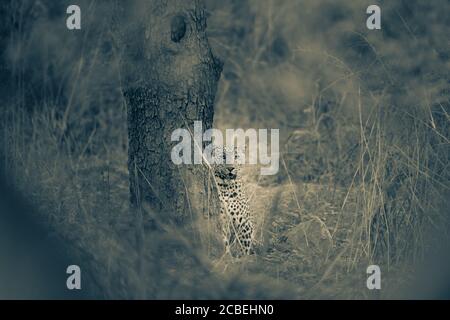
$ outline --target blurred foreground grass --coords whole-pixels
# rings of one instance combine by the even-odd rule
[[[121,97],[120,75],[117,71],[118,52],[110,45],[110,7],[106,1],[79,1],[89,9],[84,16],[85,32],[68,35],[60,9],[66,4],[47,1],[12,1],[0,8],[10,13],[4,23],[6,44],[2,57],[11,76],[10,93],[2,98],[1,121],[4,170],[14,177],[14,185],[29,196],[51,228],[88,267],[95,297],[114,298],[243,298],[247,297],[322,298],[374,298],[365,287],[365,270],[368,264],[382,265],[384,283],[393,289],[408,280],[408,271],[448,233],[450,74],[448,24],[450,5],[447,1],[381,1],[383,23],[381,31],[372,32],[365,29],[367,1],[286,1],[254,0],[222,2],[207,0],[207,7],[210,13],[208,32],[213,50],[226,62],[216,99],[215,126],[219,128],[279,128],[281,133],[281,159],[279,175],[259,178],[250,167],[244,176],[258,225],[258,254],[242,261],[215,261],[214,251],[200,252],[190,235],[178,234],[169,229],[146,233],[143,249],[136,246],[136,225],[128,207],[126,107]],[[380,297],[388,297],[393,291],[383,290]]]

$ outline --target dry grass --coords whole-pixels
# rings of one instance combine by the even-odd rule
[[[383,31],[377,33],[364,30],[365,1],[354,1],[337,5],[332,1],[236,1],[225,4],[211,0],[206,2],[211,12],[209,27],[211,46],[226,62],[216,101],[215,126],[219,128],[280,128],[282,143],[280,173],[273,177],[258,177],[256,168],[249,169],[244,175],[257,223],[258,254],[246,260],[227,262],[227,272],[214,272],[210,254],[198,250],[189,235],[178,234],[165,224],[160,232],[144,232],[143,247],[137,247],[135,218],[128,208],[127,138],[125,105],[122,100],[116,53],[108,44],[108,4],[103,1],[84,1],[91,9],[86,15],[86,30],[80,37],[55,27],[62,20],[53,12],[60,7],[45,0],[40,7],[32,1],[12,2],[7,50],[2,54],[11,71],[13,96],[2,101],[1,117],[3,165],[14,178],[14,182],[41,210],[52,231],[69,244],[75,255],[88,264],[95,297],[118,298],[240,298],[244,297],[337,298],[374,298],[365,288],[365,269],[368,264],[380,264],[393,288],[409,279],[405,275],[435,243],[448,236],[449,146],[449,93],[448,88],[449,50],[439,44],[446,42],[445,2],[422,4],[417,1],[383,4]],[[34,19],[25,21],[30,12],[34,12]],[[390,291],[384,290],[381,297],[389,297]]]

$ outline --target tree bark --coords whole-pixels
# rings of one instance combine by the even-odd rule
[[[213,106],[222,64],[212,54],[205,31],[206,27],[206,18],[203,6],[196,0],[168,0],[138,1],[118,2],[117,38],[118,48],[121,52],[121,71],[122,85],[128,109],[129,158],[128,163],[130,178],[130,197],[133,207],[150,207],[153,213],[159,213],[158,218],[184,223],[188,217],[194,220],[208,208],[208,173],[203,165],[175,165],[171,160],[171,150],[176,143],[171,141],[171,133],[178,128],[187,128],[193,133],[194,120],[202,121],[204,130],[212,127],[214,111]]]

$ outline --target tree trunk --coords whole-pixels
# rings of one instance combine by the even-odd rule
[[[206,19],[203,7],[197,0],[169,0],[139,1],[133,0],[118,4],[119,15],[117,20],[118,48],[121,52],[121,72],[122,84],[128,110],[129,156],[128,165],[130,177],[130,187],[131,203],[135,208],[149,207],[151,212],[155,214],[159,213],[158,218],[183,223],[205,212],[209,196],[207,171],[203,165],[175,165],[171,160],[171,151],[176,142],[171,142],[172,132],[179,128],[188,128],[192,134],[194,121],[202,121],[204,130],[212,127],[214,113],[213,104],[222,65],[212,54],[206,35]],[[154,217],[143,217],[146,221],[150,220],[155,221]]]

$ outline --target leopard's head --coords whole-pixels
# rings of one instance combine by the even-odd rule
[[[231,148],[227,146],[216,146],[213,150],[213,162],[212,166],[215,176],[223,180],[236,180],[238,176],[242,163],[243,159],[242,152],[236,147]]]

